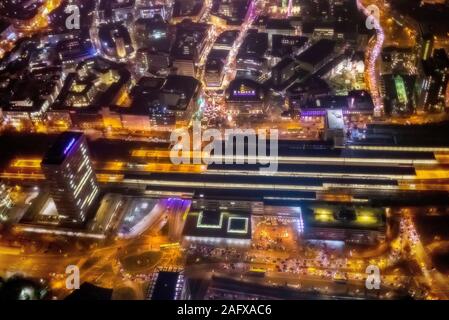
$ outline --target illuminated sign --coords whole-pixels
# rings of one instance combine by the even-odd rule
[[[64,151],[64,155],[66,155],[71,148],[75,142],[75,138],[72,138],[68,144],[65,148]]]
[[[406,89],[405,85],[404,80],[401,76],[397,76],[394,78],[395,86],[396,90],[398,99],[401,104],[408,104],[407,92]]]
[[[246,86],[242,84],[238,90],[233,90],[233,94],[236,96],[254,96],[256,95],[256,91],[253,89],[249,88]]]

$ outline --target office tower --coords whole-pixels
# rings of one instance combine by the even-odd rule
[[[444,49],[435,49],[433,56],[422,62],[422,75],[418,87],[418,93],[420,100],[420,106],[424,107],[426,110],[441,111],[447,106],[449,98],[448,95],[449,85],[449,58]]]
[[[7,217],[7,213],[9,209],[13,206],[13,202],[11,198],[8,190],[5,184],[4,184],[0,182],[0,222],[5,221],[6,221]]]
[[[418,51],[419,57],[420,59],[425,60],[426,60],[431,57],[433,52],[434,46],[434,35],[429,29],[427,26],[420,24],[419,27],[418,37],[417,40],[419,52]]]
[[[59,215],[61,219],[73,222],[81,222],[85,221],[88,211],[94,203],[99,194],[99,189],[88,151],[86,140],[83,134],[78,132],[63,132],[56,140],[46,153],[41,164],[42,169],[50,187],[50,193],[55,203]]]

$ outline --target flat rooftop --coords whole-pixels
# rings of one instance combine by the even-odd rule
[[[48,150],[45,154],[42,161],[42,165],[60,165],[71,151],[74,147],[76,143],[80,140],[83,134],[79,132],[64,132],[58,136],[56,140]]]
[[[217,38],[214,44],[215,45],[223,45],[227,46],[232,47],[232,46],[234,42],[237,38],[239,33],[237,30],[228,30],[223,32],[217,37]]]
[[[178,280],[180,275],[179,272],[160,271],[158,274],[151,297],[151,300],[174,300],[176,296],[176,288]]]
[[[354,141],[353,145],[368,146],[414,147],[449,147],[449,137],[447,133],[449,129],[449,121],[443,121],[445,122],[421,125],[401,125],[373,124],[369,124],[366,131],[366,138],[358,141]]]
[[[434,152],[422,152],[402,150],[371,150],[342,148],[334,148],[330,142],[310,141],[290,141],[280,140],[278,144],[278,156],[318,157],[323,158],[351,158],[396,160],[400,159],[435,160]],[[350,146],[390,146],[394,147],[423,146],[445,147],[449,146],[449,138],[444,134],[449,128],[449,122],[427,126],[368,126],[367,139],[352,142]],[[0,149],[2,153],[0,160],[0,168],[5,170],[12,160],[17,158],[34,159],[42,159],[48,150],[57,139],[57,135],[51,134],[25,133],[4,133],[0,138]],[[169,150],[169,142],[162,142],[128,141],[117,139],[101,139],[91,140],[87,136],[87,142],[91,156],[94,162],[118,161],[148,161],[148,158],[135,157],[131,154],[137,150],[144,153],[148,150],[154,152],[160,150]],[[324,171],[347,170],[353,172],[368,172],[366,167],[319,165]],[[279,170],[294,170],[295,168],[280,163]],[[304,170],[310,166],[297,165],[300,170]],[[378,140],[379,136],[385,138],[381,144]],[[419,137],[411,134],[411,132],[419,132]],[[394,167],[386,172],[395,172]],[[404,172],[399,168],[397,172]],[[268,145],[267,155],[270,151]]]
[[[301,61],[301,62],[310,64],[313,66],[318,64],[328,57],[334,50],[336,45],[336,41],[325,39],[321,39],[306,50],[297,56],[297,60]]]
[[[188,214],[183,231],[183,236],[188,237],[224,238],[225,239],[251,239],[251,216],[249,212],[225,210],[205,210],[201,211],[192,211]]]
[[[259,32],[256,30],[251,29],[248,32],[241,46],[237,55],[237,59],[257,58],[261,58],[265,53],[268,49],[268,34]]]
[[[232,80],[229,85],[226,91],[226,100],[230,102],[261,102],[264,98],[264,89],[262,85],[255,81],[251,79],[241,78],[237,78]]]
[[[380,208],[366,207],[346,207],[334,205],[313,205],[302,212],[305,228],[313,227],[324,228],[362,229],[371,230],[377,230],[385,227],[386,223],[386,218],[384,210]]]

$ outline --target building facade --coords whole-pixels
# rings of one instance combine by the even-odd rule
[[[55,203],[60,219],[76,223],[84,222],[90,209],[99,195],[99,189],[89,154],[85,137],[82,133],[76,132],[64,132],[59,136],[51,147],[47,151],[41,164],[42,169],[50,188],[50,193]]]

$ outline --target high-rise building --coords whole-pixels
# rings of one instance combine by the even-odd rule
[[[7,217],[7,213],[12,206],[13,206],[13,202],[10,196],[9,192],[7,188],[4,184],[0,182],[0,222],[5,221],[6,221]]]
[[[418,83],[417,90],[418,88],[419,105],[427,110],[442,111],[449,105],[449,59],[444,49],[435,49],[432,57],[422,61],[422,74]]]
[[[418,45],[417,48],[419,49],[418,54],[419,54],[419,58],[423,60],[426,60],[431,57],[433,52],[434,46],[434,35],[429,29],[427,26],[420,24],[419,29],[417,41]]]
[[[89,210],[94,203],[99,194],[99,188],[91,162],[85,137],[82,133],[76,132],[63,132],[56,140],[46,153],[41,164],[42,169],[48,182],[50,189],[50,193],[55,203],[59,215],[62,220],[78,223],[85,221]]]
[[[279,88],[291,83],[297,71],[297,66],[296,61],[291,58],[286,57],[277,64],[272,68],[272,83],[274,87]]]
[[[190,298],[190,292],[182,270],[160,270],[156,272],[151,275],[147,298],[153,300],[181,300]]]
[[[148,48],[153,47],[158,50],[168,52],[170,48],[170,42],[168,30],[168,25],[163,19],[160,15],[155,15],[154,17],[145,19],[139,19],[135,21],[134,32],[135,40],[139,48]]]

